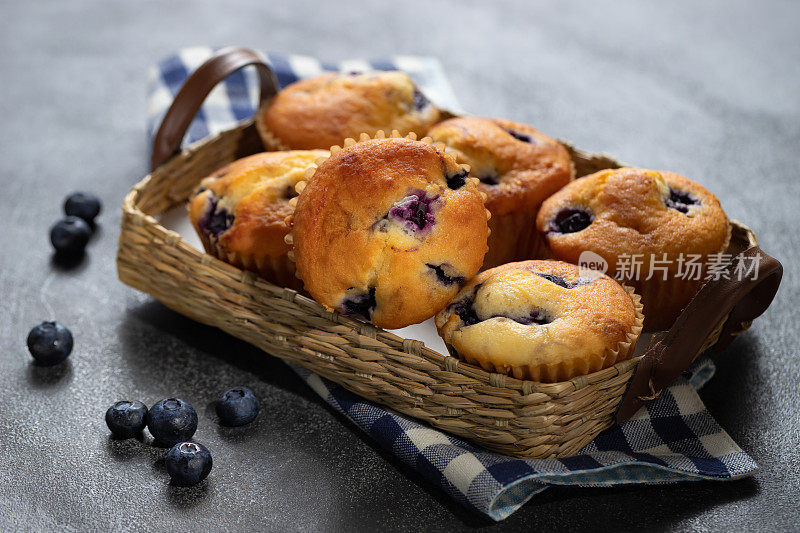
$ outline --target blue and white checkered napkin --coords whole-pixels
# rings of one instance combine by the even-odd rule
[[[491,452],[367,401],[331,382],[298,367],[292,367],[320,396],[383,447],[466,507],[497,521],[508,517],[533,496],[551,485],[608,486],[627,484],[654,484],[705,479],[728,480],[753,475],[758,466],[736,444],[707,411],[696,391],[712,377],[715,369],[711,360],[704,358],[656,400],[647,404],[629,422],[607,429],[577,455],[568,459],[522,460]],[[438,62],[431,58],[399,56],[377,61],[350,60],[330,65],[305,56],[282,56],[269,54],[268,58],[282,86],[299,78],[317,75],[325,71],[360,71],[372,69],[398,69],[406,71],[437,105],[452,110],[458,110],[458,104]],[[192,142],[229,127],[235,122],[252,116],[257,97],[256,76],[252,71],[233,75],[213,92],[191,127],[187,142]],[[148,107],[148,130],[151,137],[175,94],[188,74],[202,63],[212,52],[211,48],[197,47],[183,50],[159,63],[151,72]]]

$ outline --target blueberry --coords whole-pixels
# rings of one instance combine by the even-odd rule
[[[535,273],[539,276],[555,284],[565,288],[572,288],[569,283],[563,277],[556,275],[552,274],[540,273]]]
[[[435,217],[432,211],[432,204],[436,199],[436,197],[430,197],[425,191],[414,191],[395,204],[389,211],[389,216],[403,222],[406,228],[415,231],[427,230],[435,221]]]
[[[82,254],[88,242],[92,232],[91,227],[81,218],[74,216],[68,216],[52,225],[50,232],[50,242],[58,254],[74,256]]]
[[[439,197],[429,195],[423,190],[412,190],[403,198],[391,207],[385,219],[392,219],[401,224],[406,231],[416,233],[420,232],[424,233],[430,230],[435,222],[435,216],[433,211],[439,206]],[[381,229],[385,229],[380,223],[383,221],[379,221],[378,225]]]
[[[283,197],[286,199],[291,199],[297,197],[298,195],[294,186],[288,185],[290,186],[286,186],[283,193]]]
[[[528,135],[520,133],[510,129],[504,129],[508,134],[514,138],[522,142],[528,143],[532,143],[532,138]]]
[[[450,305],[450,309],[453,313],[457,314],[464,324],[464,326],[468,326],[476,324],[481,321],[478,317],[473,305],[473,301],[470,297]]]
[[[500,183],[499,178],[496,174],[489,174],[479,178],[479,180],[483,183],[487,185],[493,185],[491,186],[497,185]]]
[[[456,190],[460,188],[465,185],[468,172],[462,169],[461,171],[455,174],[446,177],[446,181],[447,185],[450,189]]]
[[[354,315],[369,320],[377,305],[375,297],[375,288],[371,287],[368,293],[357,293],[346,298],[341,305],[342,312],[348,315]],[[349,291],[355,289],[350,287]]]
[[[443,263],[440,265],[436,265],[427,263],[426,266],[431,269],[432,269],[440,283],[447,286],[455,284],[461,285],[465,280],[464,276],[459,276],[458,273],[453,266],[448,263]]]
[[[51,366],[59,363],[65,360],[71,353],[73,346],[73,337],[69,329],[57,322],[52,321],[50,322],[44,322],[31,329],[27,338],[27,345],[31,354],[38,364],[46,366]]]
[[[199,229],[209,236],[217,237],[231,227],[235,218],[233,214],[229,212],[224,208],[218,206],[219,198],[213,197],[209,199],[208,207],[205,212],[198,222]]]
[[[176,444],[170,449],[165,458],[165,466],[173,484],[180,486],[190,486],[195,485],[207,477],[213,465],[213,461],[210,453],[206,447],[200,444],[192,442],[181,442]]]
[[[146,415],[147,426],[157,445],[166,446],[171,446],[177,443],[189,440],[194,434],[197,428],[198,418],[195,409],[189,403],[177,398],[168,398],[160,401],[153,406]]]
[[[592,223],[593,217],[588,211],[581,209],[568,208],[559,212],[556,217],[551,226],[551,231],[562,233],[572,233],[580,231],[586,228]]]
[[[669,197],[664,201],[667,207],[675,209],[684,214],[688,213],[689,207],[693,205],[697,205],[701,202],[690,193],[670,188],[670,192]]]
[[[258,399],[254,394],[252,390],[246,387],[237,387],[224,391],[216,403],[216,411],[222,424],[228,426],[242,426],[248,424],[254,420],[258,414],[260,405]]]
[[[125,439],[134,437],[140,434],[146,425],[146,417],[148,410],[145,404],[139,401],[131,401],[125,400],[117,402],[106,410],[105,419],[106,423],[114,436],[121,439]]]
[[[549,323],[553,321],[551,317],[543,310],[539,308],[533,308],[527,316],[519,316],[500,314],[492,315],[491,318],[500,317],[504,317],[524,325],[528,325],[537,324],[541,325]]]
[[[89,224],[91,224],[101,211],[101,201],[97,196],[90,193],[80,192],[76,192],[68,196],[64,204],[64,210],[66,215],[79,217]]]
[[[422,92],[415,88],[413,96],[413,103],[415,111],[421,111],[425,109],[431,103],[427,98]]]
[[[548,280],[549,281],[567,289],[571,289],[581,285],[584,285],[592,282],[591,279],[582,277],[577,279],[573,282],[567,281],[562,277],[557,275],[544,273],[534,273],[537,275]]]

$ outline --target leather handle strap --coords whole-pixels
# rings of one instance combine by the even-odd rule
[[[783,271],[781,263],[761,250],[758,246],[753,246],[736,256],[725,272],[729,279],[719,278],[706,283],[679,316],[671,328],[654,340],[637,366],[627,391],[616,414],[617,423],[621,423],[633,416],[644,403],[656,397],[688,368],[718,324],[728,316],[714,349],[720,350],[727,346],[742,330],[743,323],[751,321],[762,314],[771,303],[779,287]],[[753,264],[758,264],[757,276],[753,276]],[[742,272],[750,275],[741,276]]]
[[[264,103],[275,95],[279,89],[277,79],[272,70],[257,53],[249,49],[238,47],[227,47],[216,52],[187,78],[164,117],[153,142],[151,162],[152,171],[179,151],[182,140],[192,121],[200,109],[204,101],[213,88],[233,73],[247,66],[255,66],[258,73],[260,86],[260,103]]]

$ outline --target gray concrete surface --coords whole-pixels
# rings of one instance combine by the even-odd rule
[[[798,530],[800,403],[798,399],[798,149],[800,145],[800,8],[791,2],[433,2],[412,0],[393,2],[143,2],[45,0],[34,2],[0,1],[0,271],[0,529],[5,530],[403,530],[493,529],[498,530]],[[518,119],[590,150],[604,150],[636,165],[675,170],[700,181],[718,195],[729,215],[755,228],[763,247],[788,267],[782,288],[770,311],[718,359],[719,374],[701,394],[711,411],[762,468],[753,480],[614,489],[553,489],[537,497],[511,518],[495,526],[466,512],[392,458],[385,455],[323,404],[284,365],[221,333],[189,321],[116,281],[114,258],[122,197],[146,171],[144,105],[146,68],[166,53],[192,44],[238,44],[279,52],[307,53],[328,59],[401,53],[430,54],[440,57],[465,108],[475,113]],[[207,482],[194,490],[169,487],[159,452],[135,442],[111,442],[101,416],[108,405],[122,397],[153,401],[176,394],[197,405],[201,424],[196,437],[214,452],[215,467]],[[106,203],[100,226],[83,264],[67,270],[51,262],[47,228],[60,214],[61,198],[74,189],[94,190]],[[69,364],[50,371],[32,366],[23,344],[29,327],[52,316],[72,327],[77,343]],[[256,423],[242,431],[221,429],[214,423],[210,404],[222,389],[248,383],[261,397],[265,410]]]

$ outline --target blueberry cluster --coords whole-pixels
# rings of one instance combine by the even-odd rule
[[[195,409],[191,404],[179,398],[166,398],[156,403],[149,410],[145,404],[139,401],[122,400],[113,404],[105,413],[105,421],[114,438],[121,439],[140,438],[146,426],[153,437],[153,445],[170,448],[165,457],[165,466],[173,484],[180,486],[190,486],[198,483],[207,477],[213,465],[212,457],[208,449],[201,444],[190,441],[198,428],[198,417]],[[251,389],[244,387],[236,387],[223,392],[216,404],[216,410],[222,424],[228,426],[241,426],[253,422],[259,411],[259,401]]]
[[[66,198],[63,208],[66,216],[50,227],[50,241],[58,256],[74,258],[82,255],[93,231],[95,219],[101,211],[101,203],[98,197],[90,193],[76,192]]]

